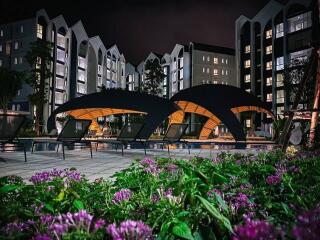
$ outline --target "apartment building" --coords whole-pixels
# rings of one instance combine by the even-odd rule
[[[81,21],[79,21],[69,27],[62,15],[56,17],[51,19],[43,8],[33,15],[21,20],[4,24],[0,24],[0,66],[19,71],[28,71],[30,68],[24,57],[30,48],[30,43],[34,42],[41,39],[52,43],[52,55],[51,66],[52,76],[46,80],[48,88],[48,102],[44,107],[44,119],[46,120],[53,110],[70,99],[94,92],[99,91],[103,85],[107,88],[125,88],[126,84],[125,73],[125,69],[126,61],[124,56],[115,45],[108,47],[105,46],[99,36],[89,37]],[[28,97],[33,91],[29,85],[23,84],[22,88],[12,102],[8,108],[15,110],[34,112]]]
[[[279,116],[283,116],[283,111],[288,109],[291,103],[284,89],[283,82],[283,69],[295,59],[305,59],[310,56],[311,52],[312,24],[312,17],[311,0],[297,1],[299,0],[292,0],[284,5],[276,1],[272,0],[251,19],[241,15],[236,21],[236,59],[237,79],[239,86],[247,91],[252,93],[258,97],[263,101],[271,102],[272,106],[273,112]],[[266,114],[256,114],[251,118],[243,119],[248,127],[260,128],[266,130],[270,129],[271,125],[271,121]]]

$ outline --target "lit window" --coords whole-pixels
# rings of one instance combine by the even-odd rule
[[[205,68],[203,67],[202,71],[203,69],[203,73],[205,73]]]
[[[210,56],[207,56],[207,60],[209,63],[210,59]]]
[[[37,24],[37,38],[42,39],[43,37],[43,26],[39,24]]]
[[[246,127],[249,128],[251,127],[251,119],[246,119]]]
[[[209,74],[210,73],[210,69],[208,67],[206,72]]]
[[[57,75],[64,76],[65,70],[65,69],[64,65],[63,65],[59,63],[57,63],[56,66],[56,73]]]
[[[276,60],[276,70],[283,70],[284,68],[284,57],[278,57]]]
[[[0,59],[0,68],[2,65],[2,59]]]
[[[276,38],[279,38],[284,36],[284,32],[283,23],[279,23],[281,24],[277,24],[276,27]]]
[[[268,30],[266,32],[266,39],[268,39],[272,38],[272,29]]]
[[[20,27],[20,32],[23,33],[24,31],[24,26],[22,24]]]
[[[65,37],[61,34],[58,33],[57,36],[57,46],[58,46],[62,48],[66,48],[65,44],[66,45]]]
[[[310,57],[312,50],[311,48],[307,49],[306,49],[295,52],[289,54],[289,58],[291,62],[295,60],[299,60],[302,61],[307,60],[308,57]]]
[[[183,68],[183,58],[179,58],[178,60],[178,64],[179,66],[177,67],[182,68]]]
[[[205,61],[205,56],[204,57],[203,55],[202,60]]]
[[[225,63],[228,64],[228,59],[226,59]]]
[[[180,80],[183,79],[183,69],[179,70],[179,78]]]
[[[268,61],[270,62],[266,62],[266,70],[272,70],[272,61]]]
[[[281,107],[277,107],[277,113],[278,115],[282,115],[284,111],[284,106],[279,106]]]
[[[288,19],[288,25],[289,33],[302,30],[308,28],[312,26],[312,22],[311,11],[304,13],[294,17]]]
[[[267,97],[266,101],[268,102],[272,102],[272,93],[268,93],[266,97]]]
[[[251,89],[246,89],[245,91],[249,93],[251,92]]]
[[[225,75],[228,75],[228,70],[225,70]]]
[[[0,37],[3,37],[4,33],[2,29],[0,31]]]
[[[218,74],[218,69],[214,69],[214,75],[217,76]]]
[[[222,75],[224,75],[224,73],[225,73],[223,69],[222,70]]]
[[[19,47],[19,44],[20,43],[16,42],[14,44],[14,48],[16,51]]]
[[[250,53],[251,50],[250,45],[246,45],[245,48],[245,53]]]
[[[250,74],[246,74],[245,77],[245,83],[249,83],[251,80],[251,75]]]
[[[19,64],[22,64],[23,60],[23,58],[21,57],[19,57]]]
[[[214,64],[218,64],[218,58],[214,57]]]
[[[277,103],[284,103],[284,90],[278,90],[277,93]]]
[[[18,64],[18,58],[16,56],[14,59],[14,64]]]
[[[268,46],[266,48],[266,53],[267,55],[272,53],[272,45]]]
[[[213,84],[218,84],[218,82],[219,81],[215,80],[214,79]]]
[[[4,51],[3,50],[3,48],[1,44],[0,45],[0,52]]]
[[[251,64],[250,60],[245,60],[244,65],[245,68],[250,68]]]
[[[266,86],[272,86],[272,77],[267,77],[266,80]]]
[[[283,85],[283,74],[278,74],[276,75],[277,81],[277,87],[282,87]]]

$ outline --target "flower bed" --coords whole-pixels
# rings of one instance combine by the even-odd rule
[[[1,239],[140,239],[305,239],[319,239],[320,231],[320,152],[301,152],[284,155],[280,152],[261,152],[256,156],[224,153],[213,159],[195,158],[189,161],[160,158],[155,160],[147,158],[135,162],[128,168],[115,174],[112,179],[100,179],[90,182],[75,169],[53,170],[35,174],[30,179],[30,183],[23,182],[18,176],[11,176],[0,179],[0,217]]]

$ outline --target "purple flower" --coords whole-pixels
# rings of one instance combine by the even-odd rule
[[[2,231],[8,235],[11,235],[16,232],[22,232],[26,230],[27,228],[28,230],[28,224],[22,223],[9,223],[3,227],[2,230]]]
[[[152,229],[141,221],[136,221],[128,220],[120,223],[120,226],[118,227],[117,228],[115,224],[111,224],[107,227],[106,231],[111,235],[114,240],[145,240],[152,239]]]
[[[296,166],[293,166],[289,168],[289,171],[292,173],[299,173],[300,172],[300,168]]]
[[[46,225],[50,224],[54,221],[54,217],[52,215],[48,214],[46,215],[44,215],[40,216],[40,221],[42,225]]]
[[[46,234],[39,234],[35,236],[34,240],[52,240],[51,236]]]
[[[247,195],[243,193],[239,193],[235,198],[231,200],[233,206],[235,211],[237,212],[240,208],[249,209],[253,209],[255,206],[255,204],[249,201],[249,199]]]
[[[175,173],[177,171],[178,167],[177,165],[173,164],[169,164],[166,168],[166,170],[170,173]]]
[[[67,232],[69,227],[69,225],[68,224],[64,224],[54,223],[56,224],[52,224],[49,229],[49,231],[50,231],[56,234],[57,235],[61,235]]]
[[[149,173],[156,176],[160,173],[160,168],[158,166],[154,165],[150,165],[150,166],[145,168],[144,171],[145,173]]]
[[[75,170],[63,169],[65,170],[58,170],[54,168],[53,170],[49,171],[38,172],[33,175],[29,180],[34,184],[38,184],[46,182],[50,182],[54,180],[52,179],[59,178],[65,178],[68,183],[71,181],[75,181],[77,182],[81,180],[81,174]]]
[[[151,197],[151,201],[154,203],[158,202],[160,199],[160,198],[157,194],[153,194]]]
[[[276,185],[280,183],[281,181],[281,176],[277,175],[272,175],[268,176],[266,180],[267,184],[272,185]]]
[[[132,192],[128,189],[121,189],[121,190],[115,193],[112,201],[113,203],[118,204],[124,201],[126,201],[130,199],[132,195]]]
[[[280,233],[280,231],[276,230],[274,226],[264,221],[258,220],[253,220],[247,219],[244,225],[239,225],[234,228],[235,235],[232,240],[261,240],[276,240]]]
[[[293,228],[292,233],[293,236],[298,240],[315,240],[319,239],[320,233],[320,205],[313,210],[307,212],[297,217],[297,225]]]
[[[172,197],[173,191],[172,187],[171,189],[170,187],[168,190],[163,193],[164,197],[168,197],[166,198],[171,197]]]
[[[149,158],[145,158],[143,159],[139,162],[141,165],[146,166],[155,165],[156,163],[153,159]]]
[[[207,193],[207,196],[211,198],[215,196],[215,194],[222,196],[222,192],[218,189],[211,189],[213,190],[209,190]]]
[[[94,227],[94,229],[97,230],[101,229],[105,224],[105,220],[101,219],[99,219],[95,222]]]

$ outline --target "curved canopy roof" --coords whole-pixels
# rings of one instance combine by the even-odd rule
[[[178,105],[181,109],[173,114],[170,119],[170,122],[182,122],[184,112],[190,112],[199,114],[208,117],[208,120],[201,131],[200,136],[203,139],[208,138],[209,135],[216,126],[222,122],[226,125],[234,137],[238,141],[245,141],[245,135],[241,125],[234,113],[237,113],[247,111],[254,111],[263,112],[270,115],[274,119],[274,115],[271,111],[271,106],[267,103],[262,102],[261,100],[251,94],[246,92],[239,88],[231,86],[216,84],[215,85],[209,84],[205,84],[183,90],[174,95],[170,100]]]
[[[146,114],[145,124],[140,134],[140,137],[148,138],[157,127],[171,114],[179,109],[175,104],[166,99],[144,93],[117,89],[108,89],[107,91],[89,94],[76,98],[70,100],[56,109],[51,115],[48,120],[47,127],[49,132],[55,128],[55,116],[60,113],[65,113],[79,119],[95,119],[102,116],[129,113],[137,113]]]

